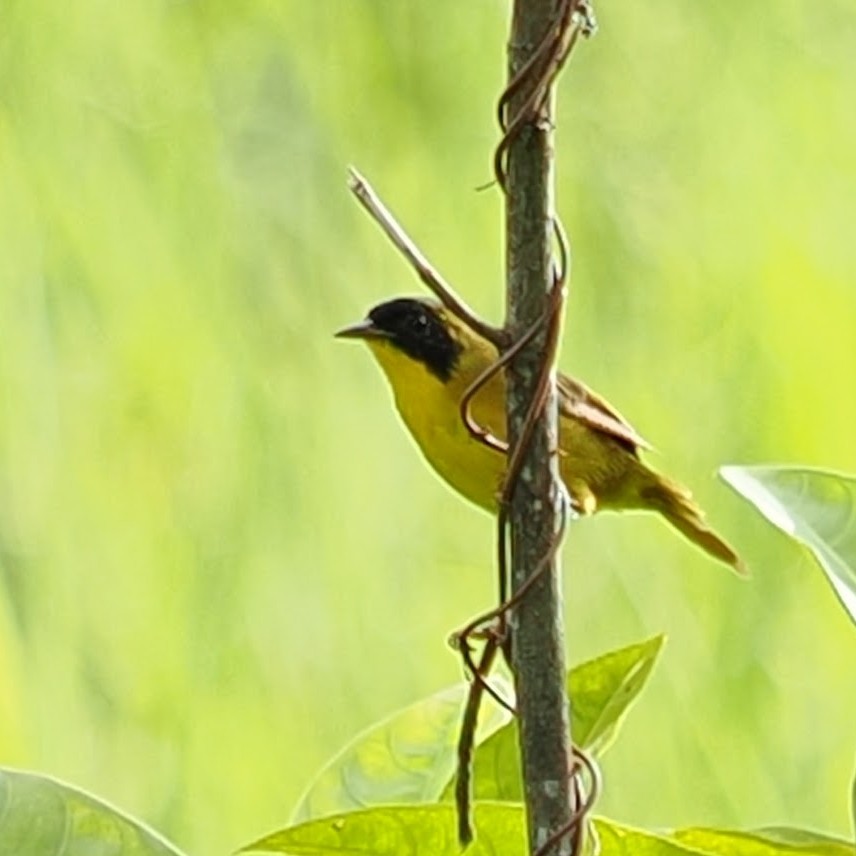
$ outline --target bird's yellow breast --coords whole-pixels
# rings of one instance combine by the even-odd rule
[[[398,411],[426,459],[441,478],[472,502],[486,510],[495,511],[506,464],[506,456],[472,436],[461,418],[460,402],[469,385],[495,358],[495,353],[474,347],[465,350],[453,375],[446,380],[440,379],[422,363],[411,359],[385,340],[375,340],[369,344],[390,382]],[[562,479],[580,511],[591,514],[598,507],[623,507],[636,504],[637,481],[634,476],[645,471],[638,460],[612,439],[571,418],[562,417],[559,424],[560,442],[559,465]],[[502,441],[506,440],[505,377],[500,373],[480,389],[472,401],[471,412],[476,423]]]
[[[494,510],[505,467],[505,456],[472,437],[460,416],[459,403],[469,383],[462,372],[444,382],[428,370],[424,364],[408,358],[393,346],[381,340],[371,342],[370,346],[390,382],[398,411],[424,456],[440,477],[472,502],[488,510]],[[473,403],[473,415],[480,425],[504,440],[505,434],[504,392],[495,379],[480,392]]]

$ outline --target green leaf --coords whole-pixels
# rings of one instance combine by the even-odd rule
[[[571,731],[576,744],[599,756],[606,751],[628,709],[645,684],[666,638],[661,635],[627,647],[613,651],[579,665],[570,671],[567,682],[571,703]],[[481,800],[522,801],[521,777],[516,723],[512,721],[500,729],[477,748],[473,766],[473,782],[475,798]],[[453,798],[454,782],[449,782],[443,795],[444,800]]]
[[[143,824],[81,790],[69,786],[49,777],[0,768],[0,854],[14,854],[18,856],[182,856],[179,851]]]
[[[720,475],[728,484],[756,507],[769,521],[796,540],[808,546],[825,572],[832,586],[852,620],[856,623],[856,478],[822,470],[794,467],[748,467],[728,466],[720,468]]]
[[[460,848],[456,838],[456,816],[452,805],[435,805],[381,807],[315,820],[275,832],[247,846],[241,852],[290,854],[294,856],[353,856],[356,852],[362,856],[458,856]],[[683,829],[668,835],[633,828],[596,818],[594,825],[601,856],[790,856],[853,856],[853,846],[847,842],[797,829],[774,829],[757,832],[743,832],[697,828]],[[522,805],[486,802],[475,805],[476,838],[467,856],[525,856],[525,821]]]
[[[700,828],[690,828],[675,832],[671,838],[699,853],[732,856],[783,856],[787,854],[802,854],[808,856],[853,856],[854,850],[852,843],[806,830],[782,827],[749,832],[730,831]]]
[[[380,807],[312,821],[275,832],[243,848],[241,852],[287,853],[293,856],[331,856],[343,854],[370,856],[459,856],[461,849],[457,840],[455,808],[447,803],[433,805]],[[483,804],[476,806],[474,816],[477,839],[467,851],[467,856],[524,856],[525,822],[522,806],[506,804]]]
[[[572,708],[572,733],[576,744],[596,754],[601,754],[609,747],[627,711],[646,683],[665,642],[665,635],[658,635],[647,640],[608,653],[580,665],[571,670],[568,677],[568,690]]]
[[[295,822],[383,804],[436,802],[453,772],[456,760],[456,746],[463,706],[469,685],[462,683],[441,691],[398,712],[360,734],[339,753],[317,776],[301,799],[291,819]],[[494,704],[484,704],[476,737],[483,739],[510,720],[510,713]],[[498,676],[492,679],[497,689],[510,698],[513,693],[505,680]]]
[[[452,805],[436,805],[381,807],[312,821],[275,832],[247,846],[240,852],[289,854],[293,856],[413,856],[459,856],[461,851],[456,836],[456,815]],[[490,802],[475,805],[476,838],[466,851],[467,856],[526,856],[525,819],[522,805]],[[701,851],[662,835],[626,827],[598,818],[594,823],[600,856],[698,856]]]
[[[707,851],[701,851],[663,835],[620,825],[600,819],[594,822],[600,845],[599,856],[699,856]]]

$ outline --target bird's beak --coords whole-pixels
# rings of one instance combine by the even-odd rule
[[[335,333],[335,337],[340,338],[364,339],[383,338],[388,338],[387,333],[375,326],[369,318],[362,321],[344,328]]]

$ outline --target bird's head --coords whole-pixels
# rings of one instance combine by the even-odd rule
[[[427,372],[443,383],[447,383],[456,371],[463,352],[475,334],[436,301],[423,298],[397,298],[374,306],[364,320],[337,332],[336,337],[360,339],[365,341],[393,383],[409,375],[414,371]]]

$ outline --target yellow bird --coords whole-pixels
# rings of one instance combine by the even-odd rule
[[[449,484],[476,505],[495,513],[507,456],[473,437],[461,419],[460,402],[466,389],[498,357],[496,348],[436,301],[422,298],[398,298],[373,307],[365,320],[339,331],[336,336],[364,340],[388,378],[399,413],[430,465]],[[742,573],[745,569],[736,553],[708,527],[689,491],[652,470],[640,458],[640,449],[651,448],[609,403],[578,381],[560,374],[558,378],[560,449],[560,472],[575,509],[585,516],[601,509],[621,510],[636,509],[656,511],[704,551]],[[506,439],[505,384],[503,371],[494,376],[472,399],[471,412],[476,422],[502,441]]]

